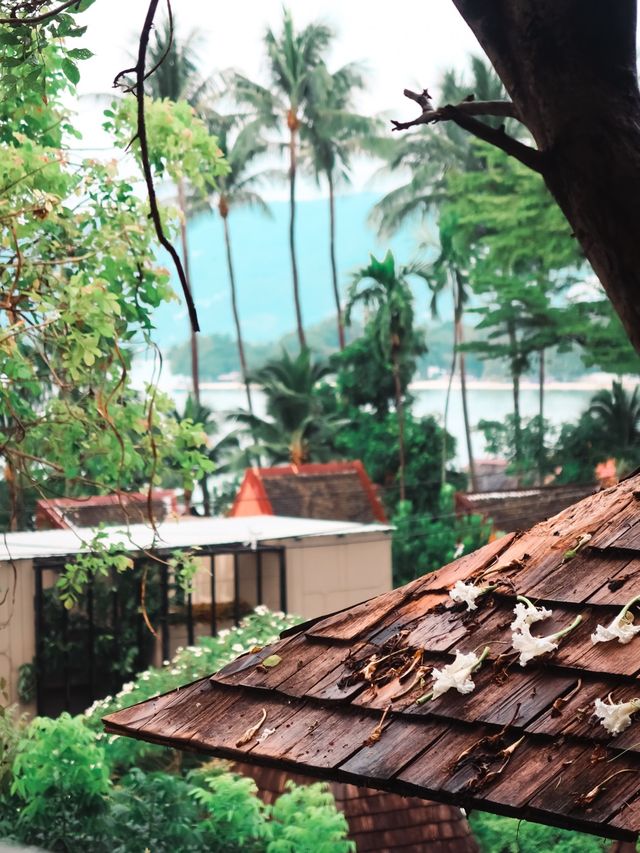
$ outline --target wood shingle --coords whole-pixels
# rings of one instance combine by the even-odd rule
[[[640,593],[640,474],[589,497],[522,534],[511,534],[423,578],[344,612],[298,626],[269,648],[240,659],[208,679],[159,699],[111,715],[104,720],[108,731],[316,777],[475,808],[631,841],[640,831],[640,712],[620,735],[611,735],[593,713],[595,699],[621,702],[640,697],[640,634],[625,645],[615,641],[593,644],[591,635],[599,624],[607,627],[628,601]],[[563,628],[580,616],[583,621],[560,642],[557,650],[520,666],[511,646],[513,611],[518,595],[527,595],[551,611],[551,617],[532,626],[533,635],[544,636]],[[475,690],[465,695],[450,690],[436,700],[417,702],[430,689],[432,669],[453,662],[455,652],[479,652],[485,645],[490,649],[482,667],[474,676]],[[448,593],[457,580],[496,588],[477,600],[477,611],[453,602]],[[282,660],[276,667],[264,667],[261,661],[276,653]],[[244,740],[265,714],[264,724]]]

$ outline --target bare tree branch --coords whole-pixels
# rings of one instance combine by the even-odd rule
[[[47,12],[30,17],[22,18],[15,16],[7,18],[0,18],[0,25],[17,26],[34,26],[44,22],[54,17],[74,5],[78,6],[81,0],[68,0],[57,7]]]
[[[543,156],[541,152],[519,141],[505,132],[504,127],[494,128],[478,120],[475,116],[497,116],[521,120],[513,102],[503,100],[493,101],[475,101],[472,96],[456,105],[446,105],[434,110],[428,90],[417,93],[405,88],[404,95],[417,103],[422,109],[422,113],[417,119],[407,122],[391,121],[395,132],[423,124],[430,124],[442,121],[453,121],[460,127],[484,141],[497,147],[515,158],[534,171],[542,172]]]
[[[141,163],[149,197],[150,213],[159,242],[171,256],[178,274],[187,307],[192,329],[196,332],[200,331],[197,314],[188,281],[180,257],[164,232],[157,200],[150,161],[145,116],[144,91],[144,82],[146,78],[146,55],[151,31],[159,0],[150,0],[146,17],[140,37],[137,61],[135,69],[128,69],[115,77],[114,86],[125,73],[134,70],[136,81],[134,89],[137,103],[137,117],[138,121],[137,136],[140,146]],[[166,1],[170,11],[170,1]]]

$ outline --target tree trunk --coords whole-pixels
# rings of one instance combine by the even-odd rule
[[[635,349],[640,353],[640,242],[637,237],[637,224],[640,220],[640,92],[638,88],[636,61],[636,0],[618,0],[614,3],[586,0],[452,0],[480,42],[502,80],[524,124],[529,129],[541,154],[539,165],[546,184],[560,206],[614,306]]]
[[[330,236],[330,253],[333,289],[336,307],[339,347],[341,352],[345,347],[345,335],[343,317],[341,305],[338,281],[336,257],[335,218],[335,199],[333,177],[331,170],[327,170],[327,175],[329,191]]]
[[[193,293],[190,274],[186,216],[186,200],[183,180],[179,178],[178,185],[178,200],[181,213],[181,236],[183,263],[186,280],[191,294]],[[196,403],[200,404],[199,371],[199,360],[197,334],[190,324],[191,366],[193,393]]]
[[[511,355],[510,359],[511,363],[513,402],[514,409],[513,413],[514,417],[514,452],[516,465],[519,467],[522,461],[522,446],[521,425],[520,402],[520,375],[521,371],[519,363],[516,330],[511,320],[508,324],[508,334],[510,345]],[[520,471],[518,470],[517,477],[520,482]]]
[[[461,388],[461,396],[462,402],[466,444],[469,463],[470,484],[473,491],[477,491],[478,488],[475,465],[471,440],[471,429],[468,406],[465,359],[464,352],[459,352],[459,369]],[[464,340],[464,332],[461,319],[456,320],[456,338],[459,346]]]
[[[295,308],[298,337],[301,350],[306,348],[306,343],[301,308],[295,238],[295,226],[296,204],[295,193],[297,166],[296,143],[296,127],[293,119],[290,115],[289,119],[290,137],[289,147],[290,159],[289,177],[290,181],[290,206],[289,239]]]
[[[204,475],[201,479],[200,484],[203,496],[203,515],[209,517],[211,514],[211,501],[208,484],[208,476]]]
[[[399,497],[400,501],[404,501],[406,496],[405,481],[405,447],[404,424],[404,410],[402,398],[402,391],[400,375],[400,368],[397,350],[395,345],[392,350],[392,356],[393,373],[395,393],[395,405],[398,424],[399,460],[399,468],[398,472],[399,486]]]
[[[545,374],[545,350],[541,349],[539,353],[539,415],[540,429],[538,453],[538,472],[540,486],[544,481],[544,396]]]
[[[227,262],[231,293],[232,310],[235,324],[237,344],[242,376],[245,387],[248,407],[250,413],[253,414],[251,391],[248,376],[248,371],[241,329],[237,300],[235,277],[231,249],[230,235],[228,221],[228,212],[225,208],[221,213],[223,221]]]

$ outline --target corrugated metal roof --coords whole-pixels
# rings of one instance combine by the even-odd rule
[[[107,730],[173,746],[390,791],[630,840],[640,832],[640,710],[617,736],[594,715],[596,699],[618,704],[640,699],[640,634],[627,641],[592,642],[598,626],[610,626],[640,591],[640,474],[616,486],[593,495],[521,535],[510,534],[436,572],[359,605],[284,632],[281,640],[268,648],[242,656],[214,676],[105,718]],[[527,596],[552,612],[534,621],[533,636],[549,636],[581,617],[581,622],[549,652],[521,666],[511,644],[516,596]],[[473,677],[476,689],[464,694],[453,689],[430,701],[433,670],[454,661],[454,652],[477,653],[488,645],[488,657]],[[457,581],[496,587],[478,600],[476,611],[454,602],[448,593]],[[263,660],[278,655],[277,665],[263,666]],[[639,623],[639,604],[628,612]]]
[[[239,545],[253,546],[259,543],[279,540],[329,536],[347,536],[367,534],[386,535],[392,528],[381,524],[366,524],[274,516],[254,516],[250,517],[195,518],[189,517],[159,524],[155,532],[150,526],[142,524],[131,525],[127,527],[109,527],[104,530],[106,544],[120,546],[126,551],[179,549],[197,546],[208,547]],[[78,528],[71,530],[54,530],[0,534],[0,561],[40,558],[72,556],[87,550],[89,544],[97,532],[97,528]]]

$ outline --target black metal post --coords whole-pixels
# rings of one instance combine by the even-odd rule
[[[287,613],[287,589],[286,566],[286,558],[285,549],[281,549],[279,552],[279,572],[280,594],[280,608],[283,612]]]
[[[215,555],[210,556],[211,593],[211,607],[210,618],[211,636],[217,636],[217,623],[216,600],[216,586],[215,563]]]
[[[36,709],[39,716],[45,712],[43,706],[44,692],[45,668],[44,653],[44,611],[43,588],[43,570],[41,566],[34,564],[35,578],[35,599],[34,603],[35,621],[35,631],[36,659],[35,663],[36,693]]]
[[[192,595],[190,592],[187,597],[187,625],[188,641],[188,645],[193,646],[195,642],[194,626],[193,617],[193,608]]]
[[[169,615],[169,589],[168,566],[164,562],[161,566],[161,634],[162,656],[163,662],[170,659]]]
[[[144,621],[142,613],[142,578],[143,568],[139,563],[135,563],[135,570],[138,575],[136,584],[137,594],[137,600],[140,604],[136,609],[136,635],[138,650],[136,671],[138,672],[145,668],[146,661],[144,651]]]
[[[120,652],[120,629],[119,606],[118,583],[118,576],[115,567],[112,567],[110,573],[112,614],[111,620],[112,624],[113,644],[114,684],[118,682],[119,676]]]
[[[256,553],[256,592],[257,604],[260,605],[263,603],[263,594],[262,571],[262,552],[258,549]]]
[[[63,672],[64,694],[64,707],[66,711],[70,711],[71,705],[70,678],[69,657],[69,610],[63,605],[62,612],[62,629],[63,651]]]
[[[239,570],[239,565],[238,554],[237,552],[233,554],[233,569],[234,591],[234,600],[233,604],[234,622],[236,626],[240,624],[240,593]]]
[[[95,641],[94,611],[93,586],[94,588],[93,576],[88,580],[87,593],[87,601],[88,633],[87,641],[88,649],[88,671],[90,696],[92,703],[95,698],[95,668],[94,649]]]

